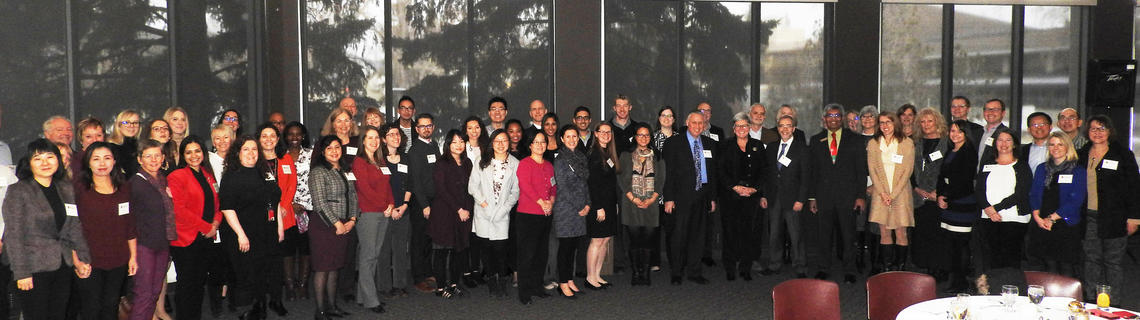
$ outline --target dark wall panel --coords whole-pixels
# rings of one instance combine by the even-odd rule
[[[579,105],[590,106],[596,115],[600,106],[596,106],[601,96],[601,16],[601,1],[555,1],[555,34],[554,39],[555,49],[555,100],[553,105],[548,101],[546,106],[557,112],[561,120],[568,123],[573,109]]]

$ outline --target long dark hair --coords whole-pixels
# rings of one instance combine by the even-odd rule
[[[89,163],[95,150],[103,148],[107,149],[115,161],[110,173],[110,177],[113,187],[117,190],[126,182],[126,178],[121,168],[121,163],[122,159],[117,158],[114,145],[108,142],[101,141],[90,144],[84,152],[82,160],[81,170],[78,177],[83,186],[92,189],[94,188],[93,181],[93,175]]]
[[[616,173],[620,173],[620,165],[617,157],[616,146],[616,141],[612,138],[611,140],[604,149],[599,142],[595,143],[592,148],[591,152],[596,152],[603,156],[604,159],[609,159],[614,164],[613,168]],[[613,126],[605,122],[601,122],[596,125],[594,130],[595,136],[602,126],[606,126],[610,127],[611,137],[615,136],[617,132],[613,132]]]
[[[267,166],[263,154],[264,150],[262,150],[256,138],[248,134],[244,134],[237,137],[231,144],[230,148],[225,157],[225,169],[223,172],[223,176],[227,173],[234,171],[243,166],[240,162],[240,157],[241,147],[247,142],[253,142],[257,149],[257,159],[254,168],[259,172],[268,173]]]
[[[962,133],[963,131],[964,143],[966,145],[976,145],[976,142],[971,139],[968,133],[969,123],[971,123],[967,120],[955,120],[950,123],[951,126],[957,126]],[[950,129],[948,125],[947,130],[947,136]]]
[[[183,138],[182,142],[178,149],[179,159],[178,168],[186,168],[188,165],[185,159],[185,151],[189,144],[198,144],[203,154],[203,159],[201,164],[199,165],[203,171],[213,175],[214,170],[209,160],[208,152],[200,136],[196,135],[190,135]]]
[[[466,118],[461,128],[460,129],[465,137],[465,140],[469,143],[471,142],[467,134],[466,128],[467,124],[473,121],[477,123],[480,129],[478,137],[476,139],[475,143],[481,150],[486,147],[489,143],[489,139],[485,129],[485,125],[479,117],[475,116],[471,116]]]
[[[274,132],[277,137],[277,142],[273,149],[275,155],[279,158],[285,154],[286,150],[284,146],[284,137],[282,132],[278,131],[275,125],[269,122],[265,122],[257,127],[255,134],[260,146],[260,141],[259,141],[261,133],[266,129],[270,129]]]
[[[387,148],[383,143],[384,134],[380,132],[380,129],[369,125],[365,125],[360,133],[357,145],[358,150],[362,153],[366,152],[366,149],[364,145],[366,136],[368,132],[372,131],[376,132],[378,137],[381,141],[377,150],[372,154],[363,154],[365,161],[374,166],[387,166],[383,150]]]
[[[19,160],[16,169],[16,175],[19,180],[29,179],[33,177],[30,161],[36,156],[43,153],[53,153],[57,159],[57,169],[52,175],[53,183],[58,180],[63,181],[67,179],[67,171],[63,162],[62,156],[57,145],[47,139],[42,138],[31,141],[27,146],[26,155]]]
[[[313,150],[313,155],[311,161],[313,166],[319,166],[328,169],[332,169],[332,165],[328,160],[325,154],[325,150],[333,141],[341,143],[343,150],[343,142],[334,134],[326,135],[319,138],[316,145]],[[343,155],[338,159],[337,164],[342,171],[349,171],[347,164],[346,157]]]
[[[507,135],[507,131],[503,129],[495,129],[491,134],[489,140],[492,141],[487,148],[482,148],[480,160],[478,165],[482,169],[486,169],[491,163],[491,161],[494,157],[494,150],[493,142],[495,138],[499,135]],[[508,157],[510,152],[509,147],[509,134],[508,137]]]
[[[454,137],[459,137],[463,142],[468,142],[468,138],[466,134],[457,129],[451,129],[445,134],[443,142],[443,148],[446,152],[444,154],[450,157],[451,152],[450,149],[450,145],[454,139]],[[459,154],[460,160],[466,157],[466,149]]]
[[[382,139],[386,138],[388,132],[392,130],[396,130],[399,135],[400,143],[395,149],[397,154],[402,156],[404,153],[404,146],[408,143],[407,139],[399,125],[398,121],[397,121],[387,123],[381,127],[380,131],[382,135],[381,137]],[[387,144],[385,143],[381,148],[385,161],[390,154],[389,153]]]

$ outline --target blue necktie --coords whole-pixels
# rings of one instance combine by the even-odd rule
[[[702,184],[702,167],[701,163],[702,149],[700,145],[700,141],[698,137],[698,139],[693,141],[693,145],[692,147],[693,153],[693,157],[695,168],[695,190],[699,190]]]
[[[782,143],[781,146],[777,159],[778,166],[778,170],[782,171],[785,167],[783,163],[779,161],[784,157],[784,156],[787,145],[786,143]]]

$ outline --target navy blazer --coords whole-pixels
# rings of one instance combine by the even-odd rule
[[[1065,221],[1070,226],[1075,226],[1080,223],[1087,192],[1087,172],[1084,167],[1076,166],[1066,172],[1060,172],[1051,179],[1057,180],[1060,174],[1072,175],[1070,183],[1059,183],[1060,206],[1056,211]],[[1044,181],[1047,173],[1047,162],[1038,165],[1035,171],[1033,182],[1029,195],[1030,206],[1031,210],[1040,210],[1042,205],[1044,190],[1053,181]],[[1040,212],[1039,217],[1046,218],[1055,212]]]
[[[807,205],[808,190],[810,171],[810,165],[808,149],[804,141],[793,137],[792,143],[788,147],[784,155],[791,161],[783,170],[779,170],[779,152],[781,141],[769,143],[765,151],[766,166],[764,170],[766,176],[763,193],[765,198],[770,202],[776,201],[785,209],[791,209],[792,205],[797,201]]]

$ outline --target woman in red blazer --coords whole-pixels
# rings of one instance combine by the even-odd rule
[[[220,260],[222,252],[217,232],[222,219],[215,187],[217,183],[212,172],[209,161],[204,161],[206,154],[201,138],[193,134],[183,139],[179,152],[181,156],[180,168],[170,173],[167,178],[175,214],[177,239],[171,242],[171,253],[177,272],[177,293],[174,299],[179,319],[200,319],[201,315],[204,287],[208,275],[212,284],[220,284],[224,266]]]

